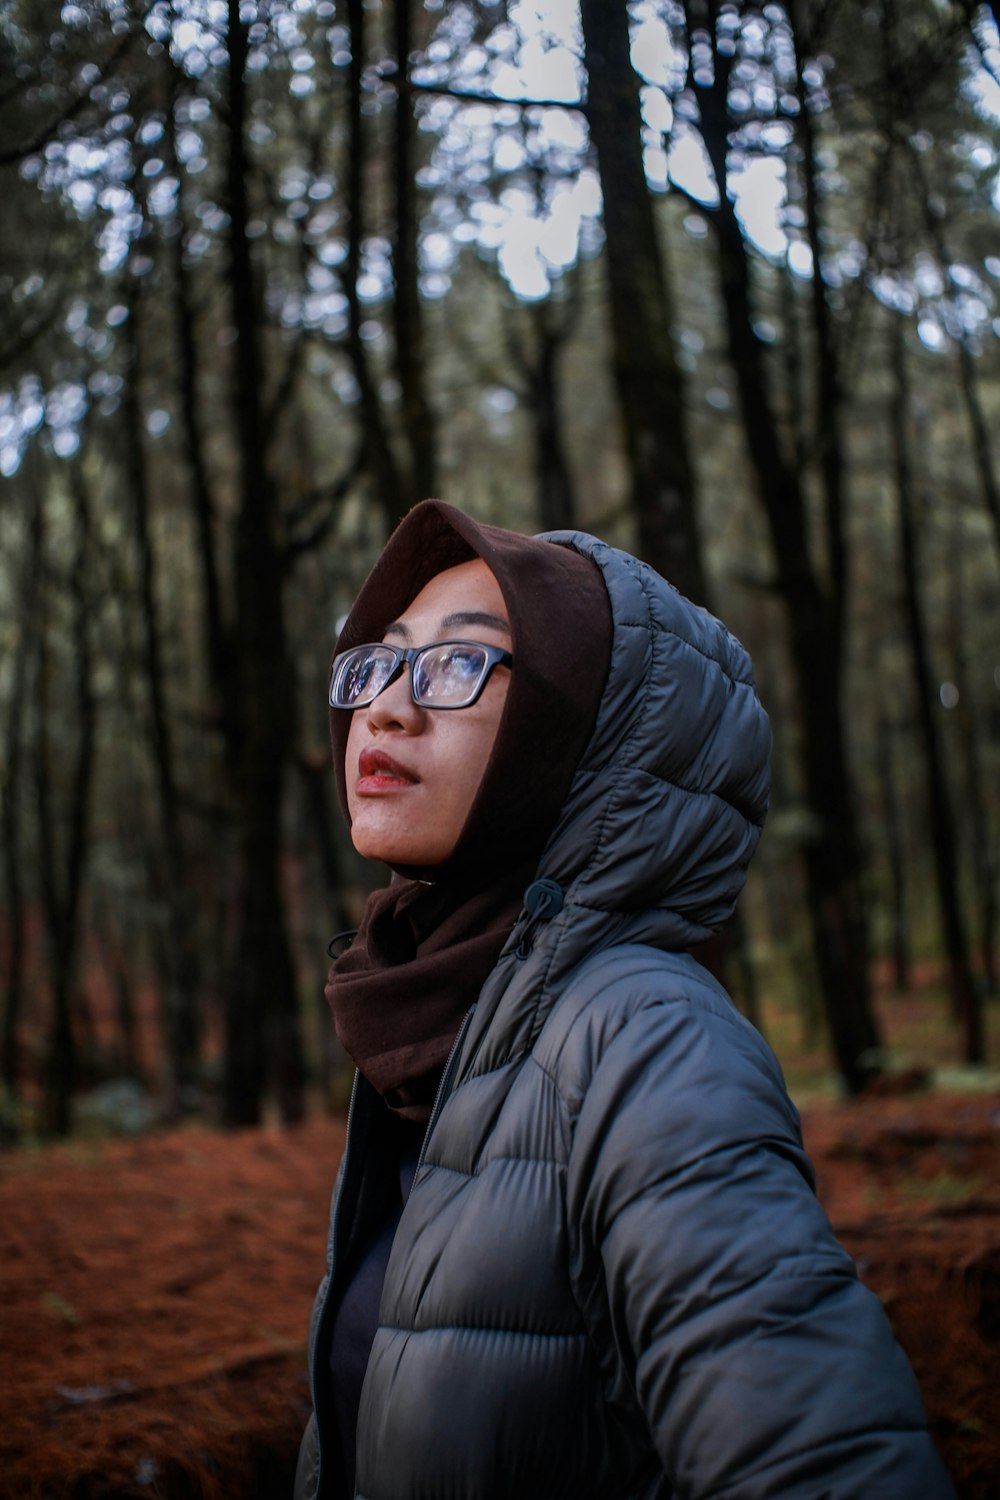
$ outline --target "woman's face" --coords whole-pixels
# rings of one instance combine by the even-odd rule
[[[353,844],[361,855],[395,865],[432,868],[449,859],[468,816],[492,750],[509,685],[509,670],[501,665],[494,668],[478,700],[467,708],[451,710],[425,709],[412,701],[408,667],[367,706],[354,710],[347,743],[346,782]],[[433,577],[399,618],[386,627],[382,640],[394,645],[417,647],[448,639],[467,639],[511,649],[508,613],[497,581],[485,563],[477,559],[449,569]]]

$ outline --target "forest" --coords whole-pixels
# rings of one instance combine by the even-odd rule
[[[942,1046],[969,1069],[995,1064],[1000,820],[1000,47],[996,5],[954,0],[93,0],[6,0],[0,12],[0,1075],[0,1132],[6,1142],[67,1135],[93,1091],[128,1083],[130,1106],[159,1121],[292,1122],[344,1095],[346,1070],[321,997],[328,940],[353,924],[373,883],[343,834],[329,762],[325,686],[337,625],[395,521],[429,494],[525,533],[574,526],[636,551],[690,597],[718,611],[749,648],[775,732],[772,814],[741,913],[716,955],[741,1006],[764,1025],[769,995],[788,995],[848,1096],[869,1089],[896,1066],[875,988],[902,995],[929,965],[939,978]]]

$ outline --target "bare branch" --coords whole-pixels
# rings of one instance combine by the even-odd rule
[[[120,39],[107,58],[100,66],[99,79],[92,81],[72,99],[67,108],[32,138],[7,151],[0,152],[0,167],[17,163],[41,151],[54,138],[61,127],[76,118],[90,101],[92,92],[96,82],[104,79],[140,35],[138,30],[128,32]]]
[[[323,511],[312,525],[299,530],[297,535],[290,536],[283,549],[283,558],[286,566],[295,558],[315,548],[328,533],[336,517],[338,504],[343,501],[363,471],[366,461],[366,444],[363,438],[342,474],[329,485],[306,496],[295,508],[295,520],[300,521],[312,510],[323,505]]]
[[[452,87],[442,84],[430,84],[411,81],[407,86],[415,92],[431,94],[455,99],[459,101],[484,104],[497,107],[512,106],[519,109],[540,108],[556,108],[579,113],[587,116],[589,107],[586,101],[571,101],[541,98],[506,98],[492,94]],[[395,82],[391,74],[384,79],[390,83]]]

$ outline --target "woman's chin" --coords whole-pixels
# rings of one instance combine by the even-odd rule
[[[431,869],[440,864],[446,859],[449,851],[443,848],[439,840],[423,840],[366,829],[355,824],[351,831],[352,841],[356,852],[364,858],[383,863],[393,868]]]

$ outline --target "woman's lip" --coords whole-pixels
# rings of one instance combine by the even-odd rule
[[[367,748],[360,753],[358,764],[358,777],[355,788],[358,793],[365,794],[415,784],[419,779],[382,750]]]

